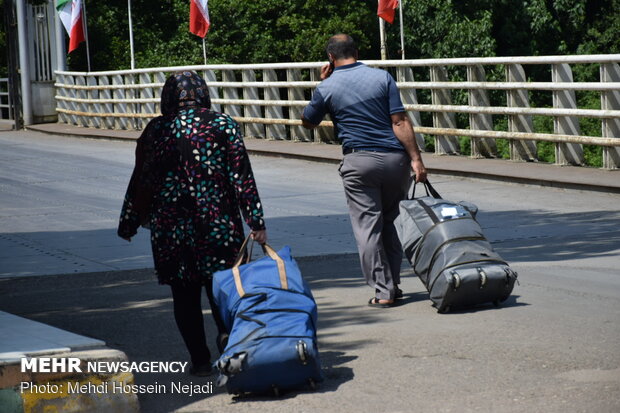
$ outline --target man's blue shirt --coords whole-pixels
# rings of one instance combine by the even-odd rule
[[[390,115],[396,113],[405,111],[393,77],[387,72],[383,70],[369,67],[359,62],[353,64],[336,67],[330,77],[321,82],[314,92],[310,103],[304,110],[303,115],[306,120],[313,124],[319,124],[328,112],[335,125],[337,136],[341,141],[344,148],[358,148],[384,150],[405,150],[394,134]]]

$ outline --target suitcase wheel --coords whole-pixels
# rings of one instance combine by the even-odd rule
[[[297,351],[299,358],[303,365],[307,365],[309,356],[308,355],[307,346],[305,342],[301,340],[299,340],[296,346]]]
[[[437,309],[438,313],[443,314],[445,314],[449,312],[451,308],[449,307],[451,306],[447,306],[445,307],[441,307]]]
[[[272,387],[273,393],[275,397],[280,397],[280,391],[278,387],[274,385]]]
[[[452,279],[453,289],[456,290],[458,289],[461,283],[461,280],[459,276],[456,272],[457,271],[451,271],[450,273],[452,277]]]
[[[478,267],[477,266],[477,270],[479,274],[480,278],[480,289],[481,289],[486,285],[488,277],[487,276],[487,275],[482,268]]]

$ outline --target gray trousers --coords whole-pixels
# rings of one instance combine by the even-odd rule
[[[361,263],[362,271],[368,285],[374,288],[376,299],[394,300],[395,288],[400,282],[400,270],[403,253],[393,222],[398,215],[399,201],[405,197],[410,171],[410,160],[404,152],[354,152],[344,156],[339,170],[343,183],[351,220],[352,227],[357,244]]]

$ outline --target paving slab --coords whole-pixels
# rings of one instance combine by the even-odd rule
[[[0,365],[8,364],[17,361],[23,357],[82,350],[92,348],[105,346],[105,342],[59,329],[45,324],[0,311],[0,336],[2,340],[0,344]]]

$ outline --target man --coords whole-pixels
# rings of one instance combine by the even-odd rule
[[[368,284],[375,289],[375,294],[368,302],[369,306],[383,308],[392,306],[397,298],[402,297],[402,291],[398,288],[402,251],[393,223],[398,214],[399,201],[404,198],[411,169],[419,183],[425,181],[427,173],[415,140],[412,124],[404,109],[394,80],[388,72],[369,67],[357,61],[358,51],[352,38],[344,33],[330,37],[326,50],[330,63],[321,68],[321,80],[302,116],[303,126],[310,129],[316,127],[328,112],[334,124],[337,135],[342,144],[344,157],[339,170],[344,186],[354,234],[357,242],[363,274]]]

